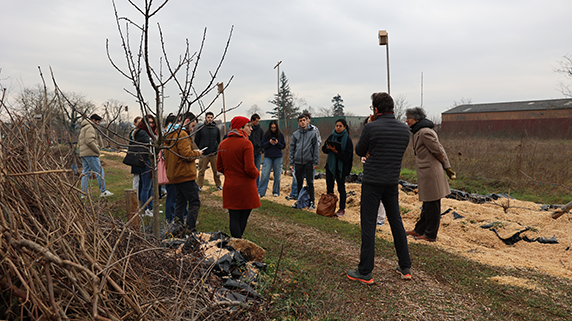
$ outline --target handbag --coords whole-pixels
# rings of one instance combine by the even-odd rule
[[[159,155],[159,158],[157,166],[158,184],[161,185],[165,185],[170,184],[166,172],[165,160],[164,158],[163,151],[161,151]]]
[[[124,159],[123,158],[123,163],[129,166],[138,167],[143,168],[141,167],[145,167],[145,163],[142,158],[141,155],[133,153],[128,151]]]
[[[320,215],[328,217],[332,217],[335,216],[335,211],[338,198],[334,193],[331,193],[327,194],[321,194],[321,196],[317,206],[316,213]]]

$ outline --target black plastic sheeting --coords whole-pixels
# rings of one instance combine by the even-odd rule
[[[496,229],[492,228],[490,230],[494,232],[500,240],[504,243],[508,245],[513,245],[520,241],[533,242],[537,242],[545,244],[558,244],[558,241],[555,235],[551,238],[547,238],[543,237],[530,239],[525,235],[521,236],[521,234],[531,229],[527,226],[526,228],[513,234],[513,235],[507,238],[502,238]],[[495,223],[490,223],[491,227]]]
[[[230,237],[219,231],[205,234],[210,234],[210,239],[205,243],[215,242],[215,246],[219,248],[228,250],[230,252],[215,260],[206,260],[212,267],[212,273],[221,278],[223,288],[219,289],[216,293],[221,297],[231,301],[238,301],[243,302],[259,300],[262,298],[256,293],[254,284],[255,284],[261,271],[266,271],[266,264],[259,262],[248,262],[241,253],[229,245]],[[166,239],[161,242],[161,246],[172,248],[178,248],[183,244],[183,253],[192,253],[198,250],[205,241],[198,238],[194,233],[189,235],[186,239]]]
[[[454,211],[450,208],[445,211],[446,212],[441,213],[441,216],[443,216],[447,214],[452,211],[453,217],[454,220],[459,219],[461,219],[465,217],[461,215],[455,211]]]

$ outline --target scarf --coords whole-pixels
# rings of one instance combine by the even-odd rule
[[[228,136],[240,136],[240,137],[248,139],[248,135],[243,130],[237,129],[231,129],[233,130],[229,131]]]
[[[326,162],[326,165],[330,172],[336,177],[342,175],[343,171],[343,161],[338,158],[334,152],[329,152]],[[342,151],[337,151],[339,153],[345,150],[347,144],[348,136],[347,131],[345,128],[341,133],[337,134],[336,130],[333,131],[331,136],[333,141],[338,141],[341,143],[341,147]]]
[[[430,128],[430,129],[434,128],[434,123],[431,121],[425,118],[424,118],[422,119],[421,119],[416,123],[412,126],[411,125],[410,129],[414,135],[416,133],[421,129],[424,128]]]

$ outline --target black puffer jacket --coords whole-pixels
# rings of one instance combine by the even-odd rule
[[[221,141],[220,136],[220,131],[218,127],[213,123],[207,124],[205,122],[204,126],[199,129],[195,135],[195,142],[199,149],[207,147],[207,150],[203,151],[203,155],[206,155],[218,152],[218,147]]]
[[[359,140],[355,147],[355,151],[358,156],[364,157],[369,152],[370,155],[363,166],[364,170],[362,183],[378,185],[398,185],[403,155],[408,145],[410,138],[409,129],[407,125],[396,120],[393,114],[385,114],[377,117],[376,120],[365,125]]]
[[[262,139],[264,134],[264,130],[259,126],[261,125],[254,125],[256,126],[252,126],[252,130],[249,139],[252,143],[254,148],[254,156],[259,155],[262,150]]]

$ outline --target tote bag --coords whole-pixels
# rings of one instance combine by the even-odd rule
[[[165,185],[170,184],[166,172],[165,160],[164,159],[163,150],[159,155],[159,159],[157,167],[158,179],[158,184],[161,185]]]

